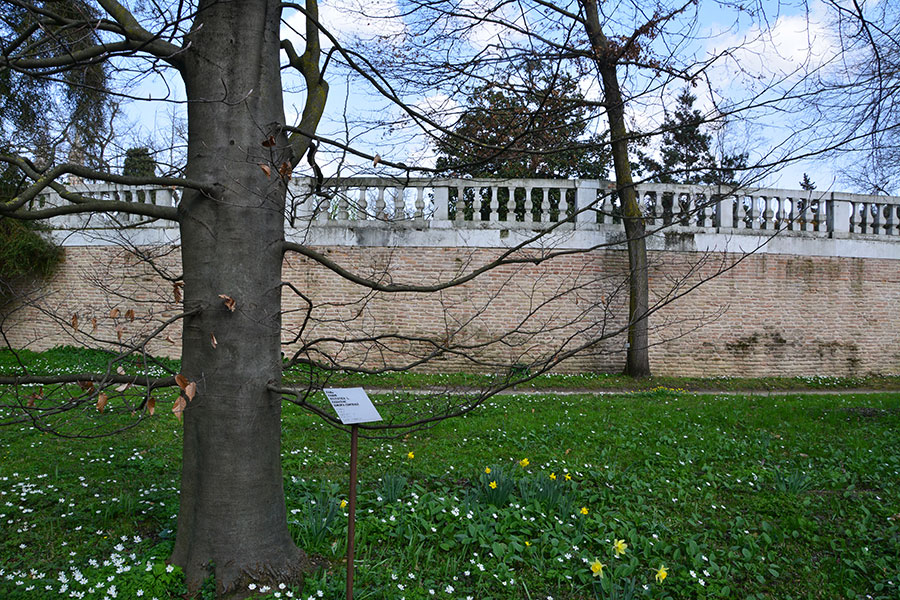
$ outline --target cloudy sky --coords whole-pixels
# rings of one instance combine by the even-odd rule
[[[816,0],[804,6],[762,0],[766,18],[753,19],[702,3],[696,22],[686,23],[691,40],[673,49],[660,47],[660,51],[691,55],[701,59],[715,55],[725,55],[705,72],[694,92],[698,97],[696,107],[712,115],[720,107],[733,104],[756,107],[738,114],[748,116],[751,123],[734,122],[721,136],[726,151],[749,151],[755,160],[765,162],[798,152],[815,137],[799,115],[786,115],[778,104],[788,90],[796,90],[804,74],[828,67],[837,53],[837,42],[825,7]],[[402,110],[379,97],[370,85],[348,74],[337,61],[329,69],[330,92],[324,120],[318,131],[325,136],[349,144],[370,155],[377,153],[393,161],[425,167],[433,165],[434,153],[426,137],[405,118]],[[392,56],[401,57],[415,32],[402,11],[408,7],[395,0],[320,0],[320,22],[336,39],[350,46],[367,44],[389,62]],[[841,185],[826,161],[806,161],[766,174],[764,184],[794,189],[806,170],[822,189]],[[405,97],[407,102],[445,126],[453,124],[461,109],[458,98],[444,90],[423,90]],[[458,49],[476,54],[498,43],[515,44],[525,39],[498,24],[486,22],[465,31]],[[631,106],[629,116],[635,129],[649,130],[661,122],[668,100],[677,94],[677,87],[645,95]],[[296,122],[303,105],[302,79],[287,76],[285,104],[288,123]],[[145,131],[165,131],[172,107],[148,111],[146,105],[135,113]],[[299,12],[287,13],[283,34],[302,52],[305,17]],[[326,170],[348,174],[372,164],[356,157],[333,155]],[[540,13],[509,10],[500,16],[521,28],[540,27]],[[458,8],[476,15],[484,14],[485,0],[459,0]],[[582,79],[582,88],[588,98],[600,98],[595,77]],[[169,97],[185,98],[179,84],[170,81]],[[641,85],[639,78],[622,83],[632,89]],[[390,123],[391,127],[373,127],[375,119]],[[145,93],[159,95],[158,81]],[[624,20],[613,13],[609,25],[613,30],[617,19]],[[326,52],[333,44],[325,37],[322,44]],[[801,133],[790,131],[796,124]],[[604,128],[601,119],[594,127]]]

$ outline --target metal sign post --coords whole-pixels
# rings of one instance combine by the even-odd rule
[[[351,425],[351,447],[350,470],[349,495],[349,514],[347,535],[348,539],[347,558],[346,600],[353,600],[354,562],[355,540],[355,519],[356,501],[357,467],[358,425]]]
[[[324,391],[342,423],[351,425],[351,447],[350,466],[348,530],[346,596],[346,600],[353,600],[354,563],[355,543],[355,523],[358,449],[358,423],[380,421],[381,417],[362,388],[328,388]]]

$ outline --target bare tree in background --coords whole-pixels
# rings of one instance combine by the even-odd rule
[[[836,153],[849,168],[843,170],[845,179],[863,192],[878,194],[896,194],[900,188],[900,114],[900,19],[897,9],[889,3],[843,2],[827,0],[833,35],[839,51],[830,69],[812,83],[815,92],[810,106],[825,115],[834,128],[851,141]]]

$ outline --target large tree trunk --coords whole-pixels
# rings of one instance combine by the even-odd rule
[[[213,571],[220,596],[245,588],[247,581],[295,581],[306,565],[306,556],[293,543],[287,527],[280,454],[281,402],[266,386],[280,380],[281,277],[285,183],[278,175],[279,165],[291,160],[289,145],[281,127],[284,121],[279,64],[279,0],[201,0],[183,72],[188,98],[189,141],[186,177],[216,186],[215,198],[186,190],[180,206],[185,310],[199,310],[184,322],[183,374],[198,385],[198,393],[184,411],[183,462],[178,531],[171,561],[184,569],[189,587],[194,590]],[[232,311],[220,294],[235,300]],[[271,168],[268,177],[260,165]]]
[[[648,322],[647,314],[649,305],[648,267],[645,236],[646,232],[642,212],[636,197],[628,152],[628,134],[624,112],[624,105],[616,70],[618,59],[615,48],[610,45],[601,28],[597,9],[596,0],[584,0],[586,30],[595,56],[594,61],[599,71],[604,89],[605,105],[610,128],[612,152],[616,179],[616,185],[621,203],[623,221],[626,234],[630,273],[629,282],[630,301],[629,312],[628,343],[624,373],[634,377],[650,377]]]

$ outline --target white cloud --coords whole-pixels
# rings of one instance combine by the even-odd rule
[[[521,32],[529,30],[529,24],[525,14],[518,3],[509,3],[498,8],[494,0],[461,0],[456,7],[463,33],[463,37],[476,55],[492,48],[499,49],[500,46],[513,46],[522,41],[527,39],[527,35]]]
[[[720,81],[740,83],[750,87],[758,87],[776,81],[786,82],[796,81],[808,74],[826,67],[841,50],[834,31],[827,25],[822,3],[815,3],[811,12],[791,15],[781,15],[768,27],[757,24],[740,33],[720,35],[708,46],[709,56],[723,55],[723,59],[718,62],[712,73]]]

